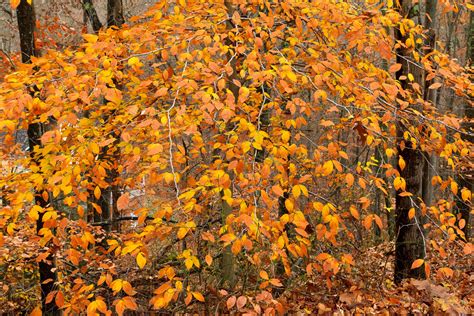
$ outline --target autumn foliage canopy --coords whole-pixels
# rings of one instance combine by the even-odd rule
[[[374,244],[374,235],[386,240],[397,235],[394,224],[395,195],[413,201],[407,217],[426,230],[423,247],[427,255],[410,263],[412,269],[421,269],[429,279],[448,278],[462,274],[449,264],[433,267],[430,258],[442,258],[447,249],[454,248],[463,256],[472,255],[473,247],[464,236],[467,221],[455,212],[456,202],[471,206],[471,189],[459,184],[456,177],[471,168],[472,144],[464,137],[463,116],[438,108],[424,96],[429,91],[446,90],[469,103],[474,92],[468,69],[439,50],[424,48],[426,31],[398,9],[397,3],[370,1],[266,1],[162,0],[124,25],[85,35],[79,47],[45,50],[29,64],[20,64],[0,82],[0,123],[2,171],[0,178],[3,202],[0,211],[0,273],[4,287],[0,292],[15,307],[39,313],[41,309],[37,263],[47,260],[55,269],[54,290],[45,298],[67,313],[107,314],[112,311],[122,315],[125,310],[215,313],[283,313],[290,305],[292,289],[305,288],[311,283],[328,290],[346,286],[347,293],[365,289],[358,283],[348,284],[364,267],[358,254]],[[436,195],[428,205],[419,192],[411,192],[402,173],[411,163],[398,153],[405,149],[437,158],[444,171],[428,179]],[[17,139],[32,123],[43,126],[40,143],[29,149]],[[397,57],[402,50],[410,61],[407,73],[399,75],[403,65]],[[22,296],[19,283],[35,288],[26,296]],[[39,194],[48,204],[42,207],[34,201]],[[379,285],[367,282],[365,291]]]

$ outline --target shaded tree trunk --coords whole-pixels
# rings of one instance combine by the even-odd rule
[[[399,158],[402,157],[406,164],[403,170],[397,163],[397,168],[400,175],[406,182],[406,191],[411,193],[414,196],[400,196],[400,190],[396,196],[396,229],[397,235],[396,239],[395,260],[395,283],[399,284],[404,278],[425,278],[424,265],[415,269],[411,269],[412,264],[416,259],[425,259],[425,239],[422,224],[422,219],[419,208],[419,203],[417,199],[422,196],[422,188],[423,154],[418,145],[414,145],[410,140],[404,140],[404,134],[407,130],[403,122],[399,119],[397,123],[397,147]],[[400,46],[397,50],[397,62],[402,65],[401,69],[396,73],[397,78],[405,77],[411,72],[409,62],[411,55],[411,50]],[[412,1],[408,0],[402,0],[400,4],[401,15],[406,16],[412,11]],[[401,33],[399,29],[395,29],[395,35],[397,40],[405,42],[405,38]],[[406,79],[401,81],[402,89],[409,89]],[[409,212],[413,207],[416,212],[415,216],[411,219],[409,217]]]
[[[436,28],[438,23],[437,10],[437,0],[427,0],[425,6],[426,10],[426,14],[424,26],[428,32],[424,42],[425,50],[424,54],[428,55],[434,50],[436,42],[437,34]],[[424,203],[429,207],[433,202],[434,195],[433,187],[431,180],[436,173],[438,161],[437,156],[425,152],[424,159],[424,164],[422,188],[422,198]],[[429,86],[435,82],[435,78],[431,80],[424,80],[424,100],[430,101],[435,108],[437,107],[437,89],[429,89]]]
[[[119,191],[116,182],[118,174],[114,166],[115,162],[119,159],[117,146],[120,135],[116,130],[112,135],[116,140],[109,146],[102,147],[99,155],[98,162],[105,164],[106,175],[105,182],[109,185],[101,190],[101,195],[97,200],[94,196],[92,187],[89,191],[89,219],[96,223],[101,223],[101,226],[107,231],[118,231],[120,227],[120,223],[117,219],[120,215],[117,208],[117,202],[119,195]],[[122,0],[107,0],[107,27],[115,26],[120,27],[124,22]],[[98,32],[102,26],[92,2],[92,0],[84,0],[83,5],[86,13],[93,27],[94,32]],[[93,210],[92,203],[101,209],[101,213]],[[106,113],[104,116],[104,121],[108,121],[108,117],[114,113]],[[114,85],[118,88],[120,87],[114,78]]]
[[[125,22],[125,20],[123,14],[123,4],[122,0],[107,0],[107,26],[110,27],[114,26],[119,27]]]
[[[103,26],[99,18],[93,3],[92,0],[84,0],[82,1],[84,12],[86,16],[90,22],[93,29],[94,33],[98,33],[99,31],[102,27]]]
[[[462,140],[470,142],[474,142],[474,137],[472,136],[474,133],[474,110],[472,105],[468,102],[466,102],[464,108],[464,121],[462,125],[463,128],[467,133],[462,134]],[[466,240],[469,240],[471,235],[471,204],[465,202],[461,199],[458,198],[457,207],[461,215],[461,218],[465,220],[465,225],[463,229]],[[457,181],[459,184],[460,188],[468,188],[472,193],[474,188],[473,183],[474,173],[470,167],[469,167],[472,162],[467,157],[466,166],[458,177]],[[474,67],[474,12],[470,11],[470,21],[467,32],[468,34],[468,55],[467,53],[468,64],[471,68]]]
[[[37,52],[35,42],[35,29],[36,19],[33,4],[30,5],[26,0],[22,0],[17,9],[18,26],[20,38],[21,58],[23,63],[31,63],[31,56],[37,56]],[[50,253],[48,256],[38,264],[40,279],[42,310],[44,315],[60,315],[59,310],[54,301],[46,303],[46,299],[49,293],[51,293],[57,281],[57,276],[54,271],[55,267],[55,259]],[[41,138],[45,131],[45,124],[38,122],[28,124],[27,132],[30,156],[33,164],[40,165],[41,156],[36,155],[34,151],[35,147],[41,147]],[[35,203],[43,208],[48,207],[49,203],[44,197],[43,192],[47,197],[48,193],[43,191],[37,191],[35,194]],[[36,225],[37,233],[43,228],[43,219],[44,213],[40,213]],[[31,92],[33,98],[38,91],[37,87],[32,87]]]
[[[232,289],[235,285],[236,281],[234,256],[231,250],[231,246],[229,245],[223,249],[221,264],[221,280],[223,284],[227,284]],[[237,80],[236,58],[233,58],[232,54],[229,52],[227,56],[230,62],[233,72],[228,78],[228,86],[234,97],[234,101],[237,105],[239,93],[239,87],[235,84],[234,80]],[[227,29],[232,30],[234,26],[231,19],[235,11],[235,8],[232,0],[225,0],[224,5],[226,9],[228,17],[226,24]],[[221,221],[225,224],[227,217],[232,213],[232,207],[223,199],[223,195],[221,193]],[[234,46],[234,43],[228,40],[229,47]]]

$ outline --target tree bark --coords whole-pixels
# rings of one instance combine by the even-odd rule
[[[125,22],[125,20],[123,14],[123,5],[122,0],[107,0],[107,26],[110,27],[114,26],[119,27]]]
[[[400,118],[397,123],[397,147],[399,158],[403,158],[406,164],[404,170],[397,163],[397,168],[400,175],[406,182],[406,191],[411,193],[414,196],[400,196],[401,192],[397,192],[396,199],[396,231],[397,233],[395,255],[395,283],[399,284],[404,278],[425,278],[425,274],[424,265],[415,269],[411,269],[412,264],[416,259],[425,259],[425,239],[422,224],[422,218],[420,212],[418,199],[422,194],[422,188],[423,154],[418,145],[416,146],[409,140],[404,140],[404,133],[408,130]],[[403,47],[397,48],[397,62],[402,65],[401,69],[396,73],[397,78],[408,75],[410,68],[408,61],[411,57],[411,51]],[[407,16],[411,10],[413,4],[411,0],[402,0],[400,3],[400,12],[402,16]],[[395,33],[396,39],[404,43],[406,39],[401,33],[399,29],[395,29]],[[401,80],[401,85],[404,90],[409,89],[406,79]],[[415,208],[415,215],[411,220],[409,217],[409,210]]]
[[[99,18],[93,3],[92,0],[83,0],[82,4],[83,4],[84,11],[92,26],[94,33],[98,33],[99,31],[102,27],[103,26]]]
[[[426,13],[424,27],[428,32],[423,45],[426,47],[425,55],[430,54],[435,48],[437,33],[436,28],[438,23],[437,8],[437,0],[426,0]],[[433,186],[431,182],[432,177],[436,174],[436,172],[438,161],[436,155],[425,153],[424,158],[424,164],[422,188],[422,198],[425,205],[429,206],[433,203],[434,193]],[[435,79],[430,80],[424,80],[424,100],[430,101],[433,107],[437,108],[437,95],[438,91],[435,89],[428,89],[431,84],[435,83]]]
[[[463,129],[469,134],[462,134],[462,139],[467,142],[473,143],[474,139],[473,135],[474,131],[474,110],[472,105],[468,102],[466,102],[464,108],[464,121],[462,125]],[[468,203],[459,198],[457,203],[457,207],[461,215],[461,218],[465,220],[465,225],[463,230],[466,240],[469,240],[471,235],[471,204]],[[472,192],[474,188],[473,184],[474,174],[472,167],[472,163],[469,159],[465,162],[466,166],[458,177],[457,181],[461,189],[466,188]],[[473,69],[474,65],[474,12],[470,11],[470,21],[467,32],[468,34],[468,55],[467,57],[469,66]]]
[[[35,42],[35,29],[36,19],[33,4],[30,5],[26,0],[22,0],[17,9],[17,16],[20,39],[21,57],[23,63],[31,63],[31,56],[37,56],[37,52]],[[54,301],[46,303],[46,297],[52,292],[58,277],[54,271],[55,267],[55,260],[50,252],[47,257],[38,264],[40,279],[42,310],[43,314],[48,315],[60,315],[59,310]],[[35,147],[41,147],[41,137],[45,131],[45,125],[39,122],[34,123],[30,123],[27,130],[29,149],[31,159],[33,164],[39,165],[41,159],[34,151]],[[49,203],[43,196],[44,191],[37,191],[35,194],[35,203],[43,208],[48,207]],[[43,228],[43,219],[44,213],[40,213],[36,225],[37,233]],[[32,87],[31,92],[33,98],[37,91],[37,87]]]
[[[230,288],[234,288],[236,281],[235,274],[235,259],[230,245],[223,249],[222,258],[220,263],[221,265],[221,278],[222,284],[227,284]],[[228,78],[228,86],[234,97],[235,102],[237,105],[239,93],[239,87],[235,84],[234,80],[237,80],[236,58],[234,58],[230,52],[227,55],[230,61],[233,72]],[[229,31],[233,29],[234,27],[231,19],[235,11],[235,8],[232,0],[225,0],[224,5],[226,9],[228,18],[226,26]],[[228,204],[228,202],[223,199],[223,194],[221,194],[221,221],[225,225],[227,217],[232,213],[232,206]],[[228,45],[231,47],[235,44],[228,40]]]

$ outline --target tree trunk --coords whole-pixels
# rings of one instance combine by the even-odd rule
[[[425,5],[426,9],[426,13],[424,27],[428,31],[424,44],[427,49],[423,52],[426,56],[429,54],[435,49],[437,34],[436,28],[438,23],[437,10],[437,0],[427,0]],[[422,198],[425,205],[430,206],[433,202],[434,195],[433,186],[431,182],[432,177],[436,174],[438,160],[436,155],[425,153],[424,158],[423,182],[422,185]],[[435,79],[430,80],[424,80],[424,100],[430,101],[433,107],[437,108],[437,95],[438,91],[435,89],[428,89],[431,84],[435,83]]]
[[[114,26],[119,27],[125,22],[123,14],[123,5],[122,0],[107,0],[107,26],[110,27]]]
[[[82,4],[83,4],[84,11],[92,26],[94,33],[98,33],[99,31],[102,27],[103,26],[99,18],[93,3],[92,0],[83,0]]]
[[[89,207],[93,202],[101,209],[101,214],[92,209],[93,216],[89,210],[89,215],[95,223],[101,223],[101,226],[107,231],[118,231],[120,227],[120,222],[116,219],[120,217],[116,204],[119,196],[119,191],[116,182],[118,175],[114,165],[119,158],[117,145],[120,137],[119,133],[115,131],[112,136],[116,139],[110,146],[106,146],[102,148],[99,154],[98,161],[106,164],[106,183],[109,185],[101,190],[101,196],[97,200],[93,194],[93,187],[89,192]],[[114,26],[119,27],[124,23],[122,0],[107,0],[107,26],[110,27]],[[84,7],[96,33],[102,27],[96,13],[91,0],[84,0]],[[104,113],[104,121],[108,121],[108,117],[113,113]],[[120,90],[118,82],[114,79],[114,85]]]
[[[236,282],[235,273],[235,259],[231,250],[231,246],[229,245],[223,250],[221,262],[221,280],[223,284],[227,284],[230,288],[234,287]],[[228,78],[228,86],[234,97],[234,101],[237,105],[239,93],[239,87],[235,84],[234,80],[237,80],[236,58],[233,58],[232,54],[229,51],[228,56],[233,72]],[[232,30],[234,26],[231,20],[235,10],[232,0],[225,0],[224,4],[227,11],[228,19],[226,25],[228,30]],[[225,225],[227,217],[232,213],[232,207],[222,198],[224,194],[221,194],[221,221]],[[233,47],[235,44],[228,40],[229,47]]]
[[[17,9],[18,26],[20,38],[21,58],[23,63],[31,63],[31,56],[37,56],[35,41],[35,29],[36,19],[33,4],[30,5],[26,0],[22,0]],[[50,253],[48,256],[38,264],[40,279],[41,294],[42,310],[44,315],[60,315],[59,311],[54,301],[46,303],[46,297],[52,292],[58,277],[54,271],[55,267],[55,259]],[[40,165],[41,158],[34,152],[35,147],[41,147],[41,137],[45,131],[45,125],[37,121],[37,123],[30,123],[27,130],[29,149],[31,159],[33,164]],[[38,190],[35,194],[35,203],[43,208],[48,207],[49,203],[43,196],[43,192]],[[40,213],[37,221],[36,228],[38,233],[43,227],[43,219],[44,213]],[[37,92],[37,88],[33,87],[31,91],[32,97]]]
[[[468,102],[466,102],[464,108],[464,121],[462,125],[463,129],[469,134],[462,134],[462,139],[470,143],[474,142],[474,137],[472,136],[474,132],[474,110],[472,105]],[[465,225],[463,229],[466,240],[470,240],[471,230],[471,218],[470,214],[471,210],[471,204],[468,203],[459,198],[457,203],[457,207],[461,215],[461,218],[465,220]],[[474,188],[473,184],[474,172],[472,171],[472,167],[468,167],[472,164],[472,161],[466,161],[466,166],[458,177],[457,181],[461,189],[466,188],[472,192]],[[467,57],[469,66],[474,68],[474,11],[470,11],[470,21],[467,32],[468,34],[468,53]]]
[[[397,233],[395,255],[395,283],[399,284],[404,278],[425,278],[425,274],[424,265],[415,269],[411,269],[412,264],[416,259],[425,259],[425,239],[422,224],[422,219],[418,199],[422,194],[422,188],[423,154],[418,145],[416,146],[409,140],[404,140],[404,134],[407,130],[403,122],[400,119],[397,123],[397,147],[399,158],[403,158],[406,164],[404,170],[397,163],[397,168],[400,175],[406,182],[406,191],[411,193],[414,196],[400,196],[400,190],[396,196],[396,231]],[[402,65],[401,69],[396,73],[397,78],[408,75],[411,71],[408,61],[411,57],[411,50],[401,47],[397,51],[397,62]],[[413,4],[410,0],[402,0],[400,3],[400,13],[405,17],[410,11]],[[395,32],[396,39],[402,42],[406,40],[398,28]],[[409,89],[406,79],[400,81],[403,89]],[[415,215],[411,220],[409,217],[409,212],[411,208],[415,209]]]

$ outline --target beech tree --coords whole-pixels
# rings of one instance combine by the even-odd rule
[[[383,305],[375,311],[407,312],[420,307],[401,304],[402,297],[412,290],[434,289],[431,310],[454,310],[464,312],[467,304],[436,282],[468,280],[466,269],[456,267],[453,261],[466,262],[474,247],[465,238],[466,219],[455,214],[456,200],[471,209],[471,188],[454,179],[468,167],[472,146],[465,118],[441,111],[429,95],[441,89],[454,93],[470,107],[473,90],[469,69],[429,43],[423,21],[418,21],[412,1],[377,3],[370,1],[234,1],[158,0],[147,12],[124,23],[122,1],[108,1],[107,23],[101,23],[91,1],[81,1],[95,34],[83,34],[84,41],[79,47],[45,51],[39,57],[32,50],[23,52],[28,58],[0,82],[0,129],[4,144],[1,149],[2,158],[17,168],[0,176],[6,204],[0,210],[0,242],[5,248],[5,265],[16,267],[2,277],[11,281],[15,272],[39,262],[41,298],[23,299],[23,311],[100,314],[135,312],[282,314],[293,306],[305,306],[303,289],[338,290],[337,304],[353,311],[377,287],[383,294]],[[390,249],[374,250],[373,233],[382,248],[390,248],[388,229],[393,211],[396,216],[394,270],[388,264]],[[21,24],[33,26],[32,3],[11,1]],[[436,157],[445,172],[427,176],[425,157]],[[27,129],[32,144],[26,152],[14,136]],[[317,302],[305,311],[327,313],[336,307]],[[436,187],[427,203],[425,185]],[[455,6],[443,2],[443,10],[457,10]],[[384,259],[381,266],[366,261]],[[27,258],[15,264],[14,256]],[[395,285],[385,271],[393,272]],[[44,125],[37,133],[29,130]],[[387,219],[380,216],[384,206]]]
[[[36,44],[34,36],[36,19],[33,5],[26,0],[22,0],[19,4],[17,10],[18,27],[20,35],[21,57],[21,61],[26,64],[31,64],[32,58],[37,56]],[[39,261],[39,269],[41,294],[42,310],[46,313],[53,315],[59,315],[58,311],[58,306],[53,302],[46,302],[46,298],[53,290],[57,278],[55,270],[54,258],[51,253],[46,252],[46,256]],[[35,168],[38,175],[42,180],[39,170],[41,163],[41,156],[37,149],[42,148],[41,139],[47,128],[47,122],[41,120],[33,113],[32,120],[28,122],[27,129],[29,152],[31,159],[31,168]],[[31,209],[40,208],[46,208],[50,205],[49,200],[49,192],[43,189],[34,189],[34,203]],[[37,213],[33,218],[36,222],[36,230],[39,236],[44,235],[44,214]],[[39,89],[34,83],[26,89],[32,98],[38,97]]]

